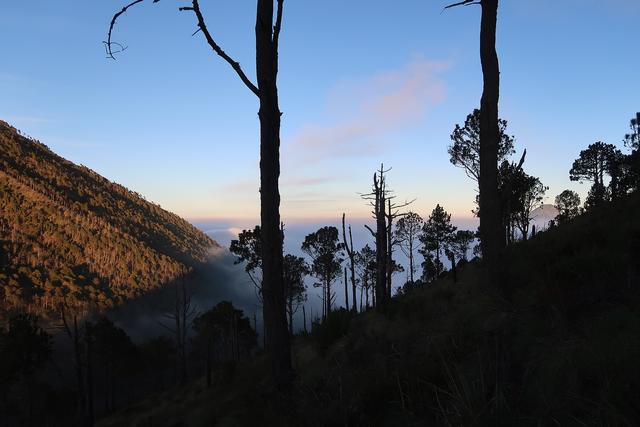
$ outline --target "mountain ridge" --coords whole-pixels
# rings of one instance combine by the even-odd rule
[[[141,295],[186,274],[199,264],[205,262],[212,248],[220,247],[217,243],[185,220],[149,201],[139,194],[109,180],[83,165],[77,165],[56,154],[39,141],[22,135],[16,128],[0,120],[0,297],[0,309],[23,305],[36,310],[53,308],[61,302],[77,305],[92,303],[105,308]]]

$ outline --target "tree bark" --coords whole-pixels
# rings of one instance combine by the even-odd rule
[[[480,227],[483,255],[489,267],[491,280],[495,281],[497,277],[496,270],[500,261],[500,255],[505,245],[502,235],[501,224],[500,199],[498,191],[498,178],[497,173],[499,132],[498,119],[499,84],[499,64],[496,49],[496,33],[498,0],[481,0],[482,12],[480,42],[480,52],[483,75],[483,92],[481,101],[480,128]]]
[[[260,103],[259,117],[260,121],[260,176],[261,222],[264,313],[268,351],[271,359],[274,381],[279,389],[289,389],[293,375],[291,360],[290,343],[285,310],[285,302],[283,284],[283,271],[282,234],[280,228],[280,197],[278,184],[280,172],[280,163],[279,159],[281,114],[279,107],[277,85],[278,61],[278,38],[273,29],[274,0],[257,0],[256,37],[256,66]]]

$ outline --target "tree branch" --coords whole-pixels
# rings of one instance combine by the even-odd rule
[[[277,9],[276,22],[274,27],[273,38],[274,51],[277,55],[278,50],[279,40],[282,24],[283,6],[284,0],[277,0]]]
[[[122,8],[121,10],[114,15],[111,21],[108,33],[107,41],[104,42],[107,55],[107,59],[108,58],[115,60],[114,54],[126,50],[126,47],[122,46],[121,44],[112,42],[112,33],[115,25],[119,17],[127,11],[131,7],[135,5],[144,1],[145,0],[135,0]],[[111,51],[114,44],[120,48],[120,50],[116,52]],[[158,1],[159,0],[154,0],[154,3]]]
[[[242,81],[256,96],[260,97],[260,91],[249,79],[244,72],[238,62],[234,60],[217,44],[206,26],[205,21],[200,9],[199,0],[192,0],[192,7],[183,7],[179,9],[182,11],[192,10],[197,17],[199,29],[203,32],[208,43],[215,53],[228,62],[238,75]],[[280,4],[283,0],[279,0]]]
[[[364,227],[368,230],[369,230],[373,237],[376,237],[376,233],[367,225],[364,225]]]
[[[447,9],[459,6],[467,6],[475,4],[481,4],[481,1],[471,0],[464,0],[444,7],[443,10],[443,11]]]
[[[526,149],[525,149],[518,164],[517,169],[517,170],[521,170],[526,157],[527,152]]]

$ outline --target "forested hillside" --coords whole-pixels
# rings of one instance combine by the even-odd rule
[[[183,219],[146,200],[142,196],[106,179],[89,169],[63,159],[39,142],[25,137],[7,123],[0,121],[0,308],[25,307],[34,311],[53,309],[63,301],[70,305],[96,304],[100,307],[110,307],[125,299],[133,298],[160,286],[186,273],[198,263],[205,261],[208,251],[218,244]]]

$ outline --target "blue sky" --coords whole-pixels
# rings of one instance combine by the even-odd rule
[[[200,34],[192,37],[195,26],[193,14],[176,10],[187,3],[170,0],[140,5],[121,18],[113,38],[129,47],[116,61],[106,60],[103,45],[111,15],[123,5],[123,1],[33,0],[4,4],[0,24],[0,117],[50,146],[54,151],[140,193],[168,209],[188,218],[235,219],[251,224],[258,216],[258,136],[257,101],[222,60],[213,54]],[[424,216],[439,202],[461,221],[470,216],[475,185],[449,163],[446,151],[451,131],[479,103],[481,88],[478,42],[480,9],[475,6],[441,12],[446,1],[327,0],[322,2],[286,0],[281,44],[280,87],[282,119],[282,211],[285,221],[339,217],[344,210],[351,217],[367,217],[368,209],[356,193],[368,191],[373,172],[381,162],[393,167],[388,182],[400,198],[418,199],[413,208]],[[509,132],[516,136],[518,152],[529,150],[525,169],[550,186],[547,202],[567,187],[585,194],[588,185],[569,182],[568,169],[580,150],[598,139],[620,145],[630,117],[640,109],[640,57],[637,50],[640,3],[636,0],[503,0],[500,9],[498,43],[502,75],[501,116],[509,121]],[[253,76],[255,2],[247,0],[201,1],[209,27],[222,46]]]

